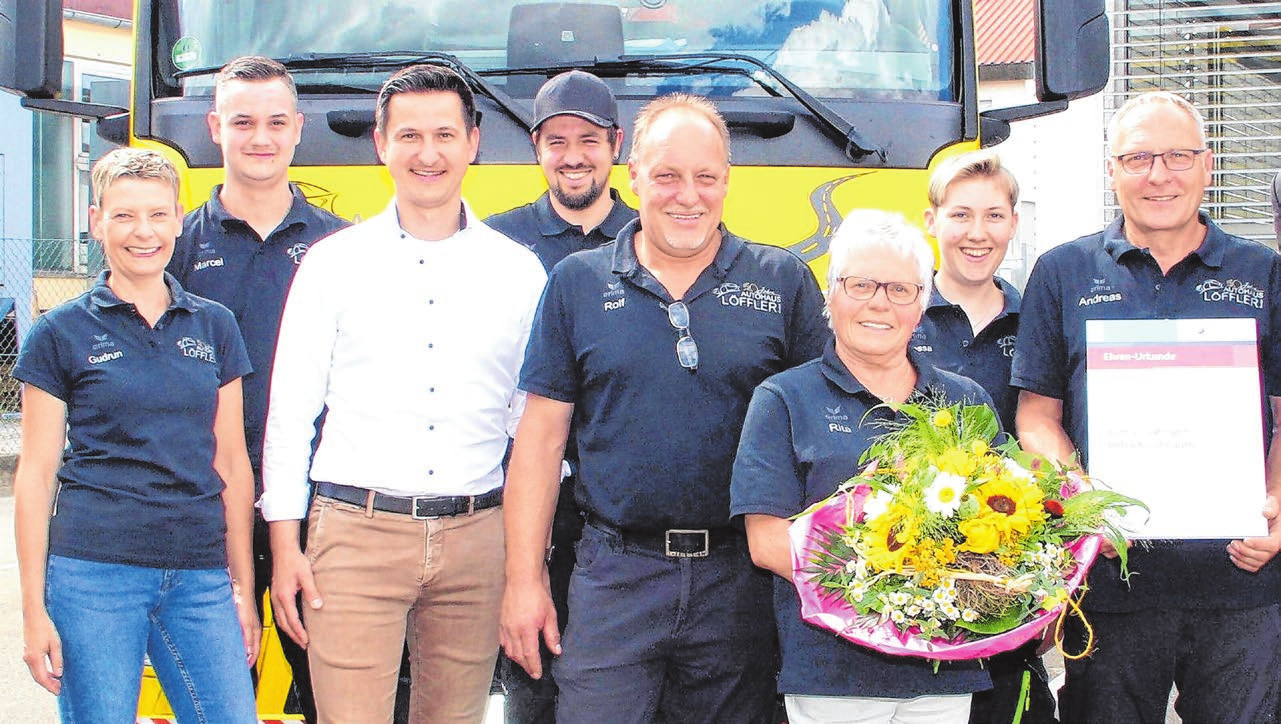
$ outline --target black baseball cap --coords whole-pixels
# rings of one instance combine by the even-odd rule
[[[597,76],[583,71],[573,70],[554,77],[545,83],[538,92],[534,100],[534,113],[535,119],[532,130],[536,130],[549,118],[559,115],[574,115],[603,128],[618,128],[616,99],[607,85]]]

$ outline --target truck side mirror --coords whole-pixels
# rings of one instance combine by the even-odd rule
[[[1110,33],[1104,0],[1036,0],[1037,39],[1036,66],[1036,94],[1040,101],[1069,100],[1091,95],[1101,90],[1108,82],[1110,67]]]
[[[62,30],[62,3],[48,0],[0,0],[0,88],[30,98],[55,98],[62,86],[63,41]]]

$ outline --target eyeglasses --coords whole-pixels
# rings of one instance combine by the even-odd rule
[[[907,305],[917,301],[924,286],[917,284],[898,282],[879,282],[869,278],[854,276],[847,276],[836,279],[841,284],[845,293],[849,298],[860,301],[864,301],[872,299],[880,289],[884,288],[887,300],[898,305]]]
[[[699,358],[698,347],[689,330],[690,321],[689,310],[684,302],[676,301],[667,306],[667,311],[669,322],[681,335],[676,344],[676,355],[680,366],[693,372],[697,370]]]
[[[1183,171],[1191,169],[1198,156],[1204,153],[1209,149],[1174,149],[1161,153],[1154,153],[1143,151],[1118,155],[1113,158],[1118,161],[1125,172],[1132,175],[1140,175],[1148,173],[1152,168],[1156,158],[1161,157],[1168,171]]]

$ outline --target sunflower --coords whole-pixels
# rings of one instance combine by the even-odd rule
[[[897,502],[891,504],[885,512],[867,522],[867,526],[860,538],[869,565],[877,571],[891,571],[901,572],[909,558],[914,557],[917,544],[918,523],[907,506]]]
[[[1034,524],[1042,522],[1045,517],[1041,491],[1033,482],[1004,476],[984,483],[973,492],[980,502],[979,518],[987,519],[989,525],[995,526],[1006,540],[1027,534]]]

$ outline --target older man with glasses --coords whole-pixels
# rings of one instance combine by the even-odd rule
[[[520,384],[530,397],[515,443],[506,492],[507,582],[502,623],[506,652],[535,677],[542,675],[538,646],[540,634],[559,658],[554,665],[561,692],[556,718],[563,724],[583,722],[713,721],[766,722],[773,713],[777,659],[769,575],[752,565],[744,533],[729,522],[729,485],[734,455],[751,393],[765,377],[820,355],[827,336],[821,293],[809,268],[783,249],[744,242],[720,223],[729,174],[729,133],[714,105],[704,99],[676,94],[653,101],[637,116],[629,168],[632,188],[640,200],[639,219],[624,228],[614,244],[570,256],[553,270],[535,324]],[[588,519],[571,582],[569,624],[561,647],[544,562],[570,420],[577,433],[579,473],[577,497]]]
[[[1118,109],[1109,126],[1109,173],[1121,213],[1107,229],[1051,250],[1038,261],[1027,283],[1010,383],[1021,389],[1015,422],[1025,448],[1065,461],[1076,455],[1089,465],[1086,428],[1086,321],[1090,319],[1156,319],[1247,318],[1257,325],[1264,388],[1260,406],[1270,405],[1273,420],[1281,410],[1281,305],[1281,257],[1266,246],[1224,233],[1200,208],[1214,165],[1200,113],[1187,100],[1165,91],[1137,96]],[[1230,541],[1161,541],[1129,548],[1129,581],[1122,580],[1120,562],[1109,545],[1089,574],[1084,618],[1068,618],[1068,650],[1080,651],[1093,641],[1092,656],[1066,662],[1066,683],[1058,698],[1064,722],[1163,722],[1172,685],[1179,691],[1174,710],[1186,721],[1275,722],[1281,701],[1281,606],[1281,569],[1273,559],[1281,542],[1281,527],[1272,522],[1269,537]],[[1267,486],[1274,496],[1281,471],[1281,446],[1272,427],[1259,431],[1271,441]],[[1232,281],[1255,288],[1259,295],[1244,303],[1202,291]],[[1208,390],[1169,389],[1169,395],[1216,394]]]

